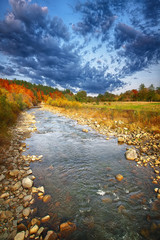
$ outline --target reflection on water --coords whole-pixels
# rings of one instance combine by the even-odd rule
[[[153,187],[150,179],[151,173],[150,168],[137,167],[135,162],[126,160],[124,156],[126,145],[118,145],[116,138],[106,142],[105,137],[88,128],[89,132],[85,133],[81,130],[85,127],[79,125],[74,121],[61,116],[55,115],[49,112],[37,110],[35,114],[37,122],[36,126],[38,130],[34,135],[25,142],[29,145],[29,149],[25,154],[35,154],[44,156],[42,162],[31,163],[33,172],[36,177],[35,184],[38,186],[44,185],[46,193],[52,194],[52,201],[44,206],[39,201],[39,216],[50,213],[53,217],[54,221],[51,228],[57,229],[60,222],[68,220],[76,223],[77,227],[77,231],[73,234],[71,239],[80,239],[117,240],[126,239],[124,240],[144,239],[140,234],[140,229],[150,226],[146,216],[151,214],[150,210],[153,200]],[[119,173],[125,177],[120,183],[114,177]],[[158,239],[156,235],[153,239]]]

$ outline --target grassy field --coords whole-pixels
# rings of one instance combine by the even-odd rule
[[[155,133],[160,133],[160,103],[152,102],[106,102],[102,103],[84,103],[78,108],[77,109],[73,108],[59,108],[59,111],[69,116],[69,117],[76,116],[76,118],[80,118],[88,120],[90,119],[104,126],[109,126],[112,128],[116,128],[116,126],[115,122],[119,120],[123,122],[122,127],[126,127],[132,131],[133,131],[139,127],[140,127],[146,131],[149,131]]]
[[[100,102],[99,104],[93,103],[89,103],[82,105],[89,108],[95,108],[107,110],[109,109],[122,110],[131,110],[141,112],[151,112],[155,113],[160,114],[160,102]]]

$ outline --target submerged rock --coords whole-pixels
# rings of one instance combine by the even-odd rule
[[[47,203],[48,202],[51,200],[51,196],[49,195],[45,195],[43,198],[43,202]]]
[[[60,226],[60,232],[63,238],[64,237],[66,236],[66,237],[70,234],[76,230],[76,225],[74,223],[67,221],[69,222],[62,223]]]
[[[84,129],[81,131],[88,133],[88,129]]]
[[[129,160],[135,160],[137,158],[137,154],[135,149],[130,148],[130,149],[126,151],[126,159]]]
[[[123,177],[121,174],[117,174],[116,177],[117,180],[120,181],[124,178]]]

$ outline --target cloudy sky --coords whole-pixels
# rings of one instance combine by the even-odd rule
[[[160,85],[160,0],[78,0],[0,0],[0,77],[11,79],[15,78],[29,81],[38,84],[44,84],[63,89],[70,88],[73,92],[84,90],[92,94],[103,93],[107,91],[115,93],[119,93],[130,89],[137,88],[142,82],[148,87],[151,83],[156,87]]]

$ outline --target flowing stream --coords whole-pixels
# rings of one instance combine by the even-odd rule
[[[140,234],[141,228],[148,228],[149,224],[146,216],[151,214],[151,205],[154,199],[153,186],[151,179],[151,168],[138,167],[134,161],[127,161],[124,155],[127,145],[118,145],[116,137],[107,141],[105,136],[99,134],[87,126],[78,125],[76,121],[52,113],[47,111],[37,110],[29,110],[30,113],[35,112],[37,132],[33,133],[31,137],[26,140],[29,147],[25,154],[36,155],[43,155],[43,161],[32,163],[31,166],[33,173],[36,177],[35,182],[36,187],[44,185],[46,194],[52,195],[52,201],[47,204],[42,204],[38,201],[38,214],[42,217],[48,214],[52,214],[54,221],[50,227],[56,231],[60,223],[66,221],[74,222],[78,229],[67,239],[78,240],[89,240],[93,239],[100,240],[128,240],[145,239]],[[122,174],[124,178],[120,183],[114,178],[118,174]],[[86,127],[90,132],[86,133],[81,130]]]

